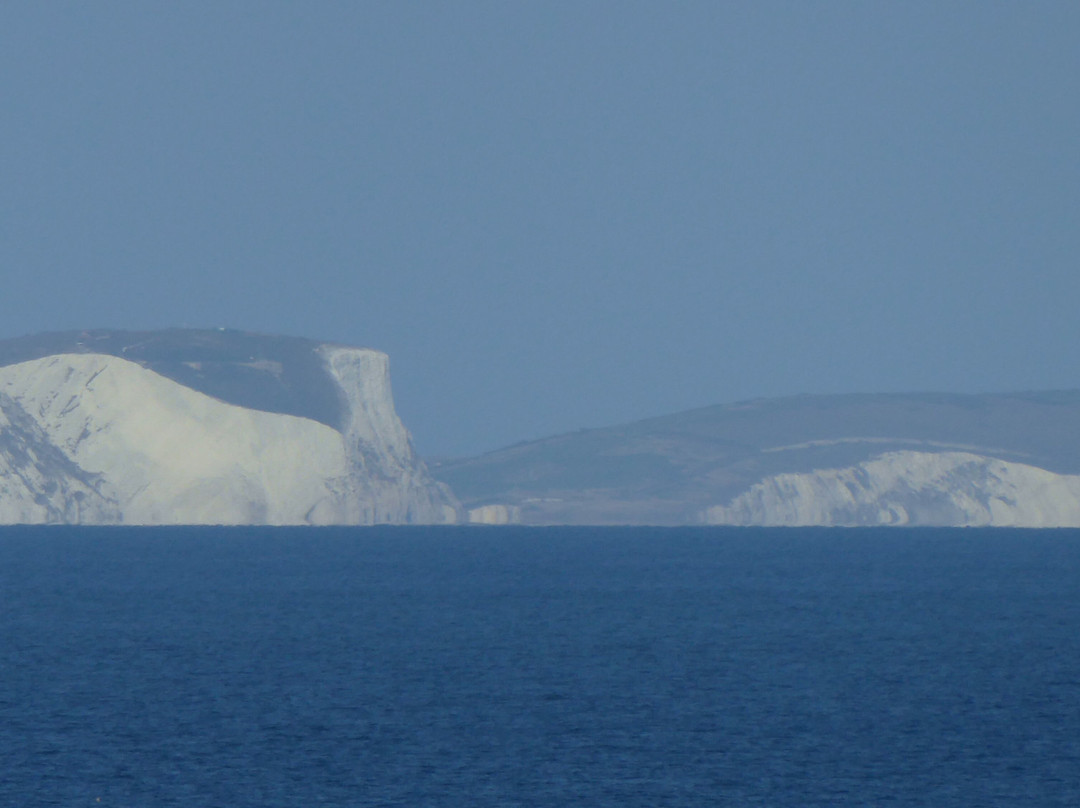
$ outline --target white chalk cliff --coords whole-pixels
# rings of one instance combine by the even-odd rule
[[[760,481],[725,506],[709,507],[702,516],[707,524],[782,526],[935,525],[949,526],[1080,527],[1080,476],[1058,474],[1028,465],[965,452],[897,451],[845,468],[778,474]]]
[[[305,417],[262,411],[226,403],[117,356],[93,353],[59,354],[0,367],[0,523],[199,524],[355,524],[453,521],[458,506],[447,488],[433,481],[412,450],[408,434],[393,410],[386,355],[369,350],[324,345],[320,350],[328,372],[340,387],[345,422],[341,430]]]

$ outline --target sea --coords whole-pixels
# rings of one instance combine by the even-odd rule
[[[799,806],[1080,806],[1080,530],[426,527],[318,528],[162,528],[8,527],[0,529],[0,806],[298,808],[312,806]]]

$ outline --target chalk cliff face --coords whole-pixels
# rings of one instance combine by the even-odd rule
[[[434,482],[414,454],[407,431],[395,413],[392,400],[387,355],[375,351],[326,345],[320,347],[319,352],[326,362],[330,374],[344,394],[345,404],[340,434],[345,446],[346,477],[353,493],[346,497],[346,523],[392,522],[444,523],[457,521],[457,504],[448,487]]]
[[[710,524],[785,526],[816,525],[836,526],[919,525],[1040,527],[1080,527],[1080,476],[1056,474],[1036,467],[968,453],[952,452],[935,453],[903,451],[888,453],[851,467],[774,475],[754,485],[727,505],[707,508],[703,521]]]
[[[321,345],[315,350],[339,392],[341,429],[308,417],[249,408],[223,401],[168,378],[138,363],[116,356],[89,352],[56,354],[0,367],[0,523],[232,524],[355,524],[454,521],[458,507],[449,490],[429,478],[392,406],[386,356],[376,351]]]
[[[84,521],[94,523],[119,521],[119,512],[115,504],[99,491],[100,477],[82,469],[53,444],[41,426],[10,396],[0,392],[0,524],[25,523],[78,523]]]

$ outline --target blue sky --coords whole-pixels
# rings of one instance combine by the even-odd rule
[[[0,337],[80,327],[225,326],[372,346],[390,353],[397,408],[424,454],[467,454],[549,434],[752,397],[805,393],[937,390],[965,392],[1079,387],[1080,315],[1080,4],[1073,2],[536,2],[213,2],[8,2],[0,6]]]

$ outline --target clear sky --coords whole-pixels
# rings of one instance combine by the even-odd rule
[[[748,398],[803,393],[943,390],[963,392],[1080,387],[1080,2],[893,2],[503,2],[47,2],[9,0],[0,9],[0,337],[80,327],[224,326],[371,346],[390,353],[397,408],[424,455],[467,454],[549,434]]]

